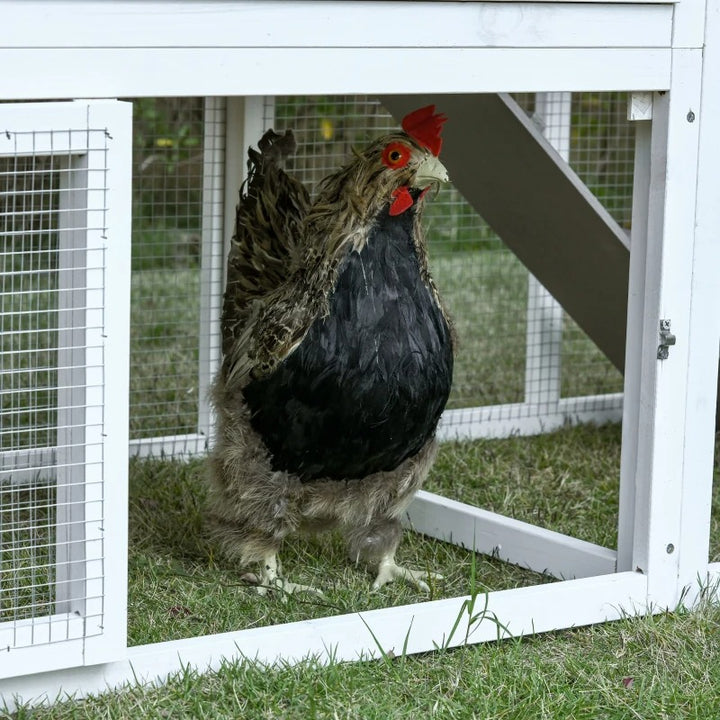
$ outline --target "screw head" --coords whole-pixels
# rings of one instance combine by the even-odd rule
[[[669,543],[666,548],[666,552],[671,555],[674,551],[675,547],[672,543]]]
[[[691,109],[687,114],[686,118],[689,123],[690,123],[694,122],[695,118],[695,114]]]

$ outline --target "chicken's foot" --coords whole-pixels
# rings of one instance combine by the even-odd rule
[[[423,592],[430,593],[430,587],[423,578],[430,578],[434,580],[442,580],[443,576],[437,573],[421,570],[413,570],[397,565],[393,555],[386,555],[379,563],[377,576],[371,587],[371,591],[376,591],[383,586],[398,579],[402,579]]]
[[[298,592],[306,592],[322,596],[324,595],[322,591],[311,586],[301,584],[293,583],[285,579],[281,575],[281,569],[277,556],[275,553],[266,556],[262,563],[259,576],[255,574],[247,574],[245,577],[252,582],[256,582],[256,591],[259,595],[263,596],[267,595],[268,591],[280,591],[282,601],[285,602],[288,595]]]

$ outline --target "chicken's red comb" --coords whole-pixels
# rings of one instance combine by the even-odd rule
[[[442,126],[447,119],[447,116],[443,114],[435,114],[435,105],[428,105],[428,106],[418,109],[406,115],[403,119],[401,124],[404,131],[419,143],[429,149],[435,156],[439,155],[442,145],[442,139],[440,136]]]

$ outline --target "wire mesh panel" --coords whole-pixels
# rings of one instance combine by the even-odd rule
[[[223,261],[230,228],[224,227],[224,198],[237,195],[224,193],[226,127],[223,99],[181,98],[146,98],[134,101],[134,151],[131,409],[131,435],[134,453],[172,454],[204,451],[212,425],[207,404],[207,389],[218,360],[217,323],[223,288]],[[555,413],[562,398],[586,398],[570,406],[585,419],[620,417],[622,377],[577,325],[553,303],[553,331],[547,329],[549,299],[539,300],[527,270],[451,184],[425,206],[433,273],[457,326],[460,345],[449,409],[487,408],[483,433],[505,434],[520,428],[519,420]],[[624,115],[625,93],[555,93],[565,97],[565,104],[537,106],[534,93],[514,96],[554,143],[561,142],[573,167],[625,228],[629,225],[632,184],[632,133]],[[345,162],[355,146],[361,146],[398,125],[376,99],[367,96],[285,97],[266,100],[262,126],[294,129],[299,147],[288,168],[311,188]]]
[[[0,644],[11,664],[0,668],[0,675],[20,673],[18,650],[43,646],[44,661],[23,671],[38,671],[87,650],[87,638],[102,637],[113,620],[106,619],[107,556],[105,539],[106,441],[112,421],[107,416],[107,272],[122,274],[122,265],[107,265],[109,175],[108,152],[113,139],[106,126],[87,127],[87,107],[59,104],[39,106],[45,113],[42,127],[62,122],[62,111],[76,123],[63,130],[26,130],[37,123],[33,109],[0,107],[0,120],[8,123],[0,147],[0,391],[2,406],[0,430]],[[114,410],[121,423],[126,414],[118,404]],[[113,335],[122,335],[123,327],[114,327]],[[122,318],[122,307],[113,317]]]
[[[0,620],[18,620],[49,612],[53,598],[54,569],[52,552],[56,511],[56,490],[54,481],[40,470],[19,482],[13,475],[19,467],[43,466],[52,463],[57,441],[58,387],[58,227],[60,172],[67,172],[60,161],[45,157],[6,157],[0,157],[0,208],[2,247],[2,269],[0,293],[0,391],[2,399],[2,426],[0,430],[0,448],[3,465],[0,510]]]
[[[207,432],[207,366],[206,351],[218,329],[209,325],[209,316],[203,312],[207,307],[220,307],[223,287],[215,287],[207,276],[201,288],[203,270],[222,262],[224,247],[222,232],[223,206],[224,116],[222,103],[212,112],[202,98],[142,98],[134,101],[133,164],[133,246],[131,380],[131,436],[136,453],[193,452],[205,448],[206,438],[197,434]]]
[[[605,207],[620,226],[629,233],[631,226],[634,155],[635,136],[632,123],[627,120],[628,94],[623,92],[607,93],[577,93],[572,96],[572,120],[569,153],[570,165]],[[604,393],[621,393],[623,384],[621,373],[605,358],[586,335],[568,318],[564,328],[562,347],[562,396],[597,395]],[[614,402],[618,407],[621,401],[618,397]]]

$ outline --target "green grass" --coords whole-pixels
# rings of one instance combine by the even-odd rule
[[[197,427],[199,319],[199,271],[185,268],[136,272],[132,274],[131,335],[131,349],[130,432],[132,438],[150,437],[195,432]]]
[[[0,623],[34,617],[39,617],[52,612],[54,593],[54,555],[51,541],[56,521],[56,487],[51,480],[39,478],[25,485],[8,483],[0,486]]]
[[[642,719],[720,718],[720,606],[706,603],[694,612],[684,611],[415,656],[360,663],[319,665],[311,659],[298,666],[269,670],[234,662],[211,674],[180,673],[164,687],[152,689],[135,687],[48,709],[20,709],[15,718],[411,718],[426,717],[496,719],[515,718]],[[241,570],[219,558],[203,533],[203,461],[136,460],[131,464],[129,633],[131,645],[270,624],[423,600],[414,590],[398,583],[375,595],[368,594],[370,575],[348,563],[337,537],[289,542],[282,555],[286,571],[293,579],[321,586],[327,593],[323,602],[305,596],[291,597],[287,603],[258,598],[241,580]],[[444,444],[426,488],[611,547],[615,543],[620,437],[619,426],[570,428],[540,437]],[[432,598],[470,593],[472,572],[476,573],[480,589],[497,589],[549,581],[518,568],[406,532],[400,559],[409,565],[443,571],[447,580],[434,584]],[[715,559],[720,551],[720,514],[714,511],[710,554]],[[720,482],[716,482],[714,506],[720,509]]]
[[[720,716],[720,647],[717,641],[720,610],[709,606],[698,613],[659,616],[472,648],[395,660],[323,667],[311,661],[298,666],[268,670],[248,665],[227,664],[219,672],[202,676],[189,671],[180,674],[162,689],[132,688],[121,694],[108,694],[74,704],[58,705],[50,715],[55,718],[216,718],[361,719],[373,720],[426,718],[496,720],[526,719],[549,720],[602,720],[703,718],[713,720]],[[43,712],[21,711],[16,720],[43,716]]]
[[[326,592],[322,602],[310,596],[291,597],[282,607],[262,599],[241,581],[242,570],[218,555],[205,538],[203,516],[203,460],[188,462],[151,459],[131,462],[129,644],[181,638],[200,633],[227,631],[243,627],[265,625],[416,602],[420,596],[413,588],[402,584],[391,585],[374,595],[367,594],[371,575],[363,568],[349,564],[342,541],[334,534],[294,540],[282,552],[284,572],[294,581],[322,588]],[[444,444],[425,488],[443,495],[602,544],[614,545],[617,508],[620,432],[616,425],[599,428],[577,428],[537,437]],[[544,582],[550,579],[482,555],[475,558],[467,550],[407,532],[398,557],[406,565],[439,570],[446,578],[432,585],[431,599],[470,594],[471,569],[475,561],[481,590],[497,590]]]

